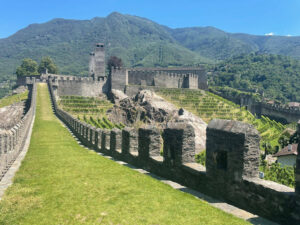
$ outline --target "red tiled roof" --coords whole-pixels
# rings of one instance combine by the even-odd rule
[[[285,147],[275,154],[272,156],[278,157],[288,155],[295,155],[299,154],[297,152],[298,144],[291,144],[292,148],[293,149],[289,150],[289,146],[287,146]]]

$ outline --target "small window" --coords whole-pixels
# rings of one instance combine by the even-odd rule
[[[223,151],[221,151],[217,153],[216,162],[217,160],[217,168],[223,170],[227,170],[227,152]]]

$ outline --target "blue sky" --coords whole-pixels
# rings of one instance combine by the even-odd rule
[[[33,23],[42,23],[50,20],[54,18],[81,19],[90,19],[94,17],[104,17],[112,12],[116,11],[121,13],[135,15],[148,18],[160,24],[174,28],[179,27],[204,26],[213,26],[228,32],[238,32],[263,35],[269,33],[277,35],[285,35],[300,36],[300,0],[187,0],[183,1],[177,0],[151,0],[147,1],[139,0],[48,0],[0,0],[0,38],[4,38]]]

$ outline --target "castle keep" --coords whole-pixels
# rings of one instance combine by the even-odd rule
[[[139,87],[156,88],[154,87],[173,88],[207,89],[207,82],[206,73],[203,67],[195,68],[184,68],[180,67],[168,68],[120,68],[112,69],[108,75],[106,75],[105,62],[105,48],[103,43],[97,43],[94,50],[90,55],[89,70],[89,77],[81,77],[50,74],[43,74],[40,79],[45,79],[47,80],[50,75],[54,80],[53,86],[58,95],[75,95],[91,97],[99,96],[102,93],[106,94],[111,92],[112,89],[120,90],[128,94],[134,93],[135,88]]]
[[[93,77],[95,81],[96,80],[99,80],[99,78],[103,78],[105,75],[105,53],[104,44],[102,43],[97,43],[95,47],[95,48],[94,52],[90,53],[89,70],[89,76]]]

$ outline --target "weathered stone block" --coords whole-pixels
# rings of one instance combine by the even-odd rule
[[[124,154],[133,153],[133,154],[138,152],[138,133],[134,128],[126,127],[122,130],[122,153]]]
[[[122,141],[121,136],[122,138],[121,133],[123,132],[119,129],[115,128],[111,130],[110,137],[110,150],[112,151],[116,151],[121,153],[121,147],[122,143],[121,143]]]
[[[164,148],[163,152],[165,164],[169,165],[174,166],[172,165],[180,166],[185,163],[195,162],[195,135],[194,128],[190,125],[186,123],[181,122],[177,123],[169,123],[167,127],[163,132]]]
[[[80,122],[80,136],[83,137],[84,137],[84,126],[82,122]]]
[[[149,157],[156,156],[160,156],[161,143],[160,138],[160,134],[159,130],[155,127],[149,125],[144,128],[140,128],[138,131],[138,147],[139,157],[144,160],[148,160]]]
[[[259,155],[260,151],[259,147],[260,137],[258,132],[252,125],[237,121],[214,119],[209,124],[207,128],[206,155],[206,167],[208,176],[216,180],[227,182],[228,180],[241,181],[243,177],[257,177],[259,172]]]
[[[88,124],[86,124],[86,128],[85,131],[86,133],[85,135],[85,139],[88,143],[90,139],[90,125]]]
[[[101,129],[97,128],[95,130],[95,141],[94,145],[96,149],[99,149],[99,146],[101,149]]]
[[[93,145],[94,147],[95,143],[95,137],[96,127],[91,126],[90,129],[90,141],[91,145]]]
[[[102,130],[101,143],[101,149],[104,150],[109,150],[110,146],[110,130],[106,129],[104,129]]]

